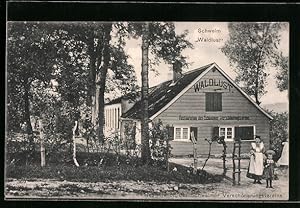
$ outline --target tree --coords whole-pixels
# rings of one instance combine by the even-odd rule
[[[105,88],[107,73],[109,66],[111,58],[110,49],[110,43],[109,43],[111,39],[112,25],[111,23],[108,23],[103,26],[103,43],[102,41],[103,47],[103,53],[102,51],[103,60],[100,66],[96,70],[96,94],[98,97],[98,138],[100,142],[103,142],[104,136],[103,130],[105,121],[104,118],[104,96]]]
[[[127,63],[127,59],[128,57],[123,49],[125,43],[124,39],[125,33],[121,31],[123,30],[122,23],[68,23],[60,25],[61,30],[65,31],[63,38],[65,40],[63,44],[64,45],[71,41],[82,45],[80,48],[82,53],[83,53],[87,56],[87,60],[81,60],[81,63],[87,63],[88,73],[87,104],[91,109],[91,124],[96,131],[97,136],[100,143],[104,142],[104,135],[103,131],[104,123],[104,110],[105,92],[109,92],[110,87],[109,84],[116,83],[117,89],[124,93],[136,89],[134,71],[132,66]],[[112,33],[116,34],[117,41],[113,42],[112,37]],[[111,77],[108,76],[109,72],[113,74]],[[108,80],[107,78],[112,78]]]
[[[265,89],[267,73],[267,68],[272,65],[279,65],[274,61],[278,55],[277,48],[280,42],[280,36],[279,32],[282,26],[280,23],[229,23],[228,26],[229,34],[229,38],[221,49],[221,50],[228,58],[232,67],[234,67],[237,74],[236,83],[243,82],[246,91],[249,95],[254,96],[255,100],[258,105],[260,104],[259,98],[266,93]]]
[[[183,69],[174,67],[174,65],[177,66],[179,62],[181,66],[187,66],[186,57],[182,56],[181,53],[185,48],[191,48],[192,44],[185,39],[188,32],[186,31],[180,35],[176,35],[175,31],[175,27],[173,23],[168,22],[164,23],[155,22],[151,23],[146,22],[144,23],[130,23],[128,26],[128,30],[131,35],[135,38],[141,37],[142,41],[142,68],[141,75],[142,79],[141,102],[142,106],[141,125],[142,147],[141,152],[141,157],[144,164],[148,164],[151,162],[151,158],[149,142],[149,126],[148,103],[148,94],[149,84],[148,75],[149,69],[153,69],[153,67],[159,64],[161,59],[167,63],[173,65],[173,69],[174,69],[179,71]],[[149,51],[152,56],[153,60],[149,59]]]
[[[141,109],[142,107],[141,127],[142,145],[141,156],[142,160],[144,163],[148,163],[151,159],[149,141],[149,128],[148,101],[148,91],[149,87],[148,74],[148,65],[149,43],[149,23],[145,23],[142,33],[142,69],[141,73],[142,81],[142,85],[141,98],[142,104]]]
[[[275,66],[277,70],[276,79],[277,87],[278,87],[280,91],[288,90],[288,78],[289,72],[288,74],[289,68],[288,57],[282,55],[282,53],[280,53],[280,54],[276,60],[274,66]]]
[[[51,25],[46,24],[44,28],[38,23],[16,22],[18,23],[9,23],[7,32],[8,36],[7,47],[7,82],[8,94],[7,98],[8,114],[8,130],[16,131],[18,132],[22,123],[26,123],[26,133],[29,138],[31,149],[33,145],[33,131],[31,123],[32,98],[33,91],[32,86],[34,82],[39,82],[49,86],[52,77],[53,63],[55,60],[55,48],[53,47],[49,33],[52,29]]]
[[[271,150],[272,148],[275,152],[276,153],[274,158],[277,160],[279,159],[282,151],[283,145],[282,147],[282,142],[286,141],[288,138],[288,114],[287,112],[279,113],[273,112],[271,111],[268,112],[272,115],[273,119],[270,124],[270,134],[271,142],[270,140]]]

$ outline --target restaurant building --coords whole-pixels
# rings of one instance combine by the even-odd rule
[[[199,155],[208,154],[208,143],[205,139],[211,138],[214,136],[224,136],[228,147],[227,152],[231,153],[233,146],[234,139],[239,137],[242,141],[241,153],[248,153],[250,149],[250,143],[254,141],[254,135],[260,135],[267,149],[270,143],[269,130],[270,120],[273,118],[251,99],[221,68],[215,63],[210,64],[184,73],[185,74],[174,73],[173,79],[162,83],[149,89],[149,116],[150,120],[156,122],[160,120],[166,125],[171,126],[171,137],[172,155],[177,156],[191,155],[193,152],[193,147],[190,137],[192,131],[197,139],[197,151]],[[116,131],[120,133],[121,137],[124,137],[124,127],[127,121],[135,124],[136,131],[136,142],[141,143],[141,135],[140,131],[141,124],[140,120],[141,116],[141,101],[131,102],[123,96],[106,104],[105,111],[106,132]],[[214,143],[211,150],[212,154],[222,154],[223,146],[220,144]]]

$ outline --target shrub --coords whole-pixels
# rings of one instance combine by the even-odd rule
[[[163,125],[163,124],[160,119],[158,122],[152,122],[151,128],[149,128],[149,138],[150,146],[151,156],[154,161],[155,164],[164,166],[168,165],[168,159],[171,153],[171,146],[169,143],[169,134],[168,127]]]
[[[132,121],[128,121],[125,123],[124,130],[124,135],[125,137],[123,143],[124,148],[127,154],[130,154],[130,150],[134,150],[135,149],[137,144],[136,143],[136,123]]]
[[[275,153],[274,160],[276,161],[280,158],[283,146],[282,147],[282,142],[286,141],[288,138],[288,113],[286,112],[280,113],[270,112],[273,118],[273,120],[271,120],[270,131],[270,139],[271,137],[270,144],[270,148],[274,150],[276,154]]]
[[[9,166],[6,170],[6,178],[15,178],[19,179],[22,178],[27,180],[39,178],[71,181],[94,182],[104,181],[104,182],[125,180],[142,181],[147,181],[165,183],[175,182],[182,183],[209,183],[218,182],[223,179],[217,175],[210,174],[203,170],[199,170],[196,174],[192,174],[189,168],[176,164],[171,163],[169,168],[173,169],[176,166],[177,171],[166,172],[162,167],[144,166],[133,167],[122,163],[120,166],[107,166],[103,168],[101,167],[89,166],[77,167],[74,165],[48,165],[42,168],[38,165],[33,165]],[[74,185],[72,188],[77,189]],[[63,186],[62,188],[68,188]]]

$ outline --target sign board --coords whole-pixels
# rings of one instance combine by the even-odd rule
[[[250,120],[250,117],[248,116],[183,116],[179,115],[179,120]]]
[[[200,92],[202,89],[207,88],[217,88],[215,87],[226,90],[232,93],[233,87],[228,81],[217,79],[213,79],[211,78],[209,79],[202,80],[195,84],[194,87],[195,92]]]

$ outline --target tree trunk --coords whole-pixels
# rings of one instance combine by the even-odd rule
[[[75,125],[72,131],[73,133],[73,161],[76,166],[79,167],[79,165],[77,161],[76,154],[76,130],[78,127],[78,123],[79,122],[75,121]]]
[[[26,123],[26,132],[28,136],[30,146],[29,149],[31,151],[35,149],[33,149],[34,145],[33,136],[33,131],[31,123],[30,114],[30,103],[29,98],[30,84],[28,79],[26,79],[24,85],[24,104],[24,119]]]
[[[149,23],[145,23],[142,39],[142,72],[141,70],[142,83],[141,100],[142,105],[141,107],[142,111],[141,120],[141,137],[142,135],[141,141],[142,145],[141,154],[141,158],[144,164],[149,164],[151,160],[149,142],[149,125],[148,104],[148,90],[149,86],[148,79],[148,64],[149,42]]]
[[[256,71],[256,75],[255,86],[255,93],[254,97],[255,95],[255,100],[258,105],[260,105],[261,101],[260,103],[258,96],[259,92],[259,72],[260,68],[258,64]]]
[[[111,57],[110,54],[110,44],[111,36],[110,34],[112,30],[112,24],[110,23],[111,24],[106,24],[104,25],[104,29],[103,48],[103,59],[102,66],[100,66],[100,70],[98,73],[99,75],[97,81],[97,89],[96,87],[98,106],[98,124],[97,135],[100,143],[104,143],[104,126],[105,122],[104,111],[104,97],[106,81],[107,73]]]
[[[43,115],[41,119],[40,117],[39,123],[40,139],[40,145],[41,161],[41,167],[44,167],[46,165],[45,156],[44,138],[43,125]]]
[[[90,39],[88,47],[90,47],[89,48],[88,52],[90,56],[90,60],[89,83],[89,88],[88,105],[91,106],[91,122],[94,127],[96,126],[96,122],[97,112],[95,108],[96,107],[95,103],[96,97],[96,57],[94,43],[94,36],[91,36]]]
[[[86,143],[87,151],[89,154],[89,138],[86,138]]]

